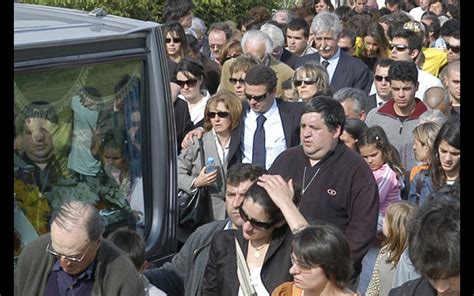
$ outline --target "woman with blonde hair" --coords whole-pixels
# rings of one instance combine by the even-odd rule
[[[210,172],[206,172],[206,167],[201,167],[201,158],[199,154],[199,141],[194,138],[194,144],[188,148],[182,150],[178,158],[178,188],[190,193],[193,189],[205,186],[207,186],[211,199],[212,209],[212,220],[224,219],[226,211],[224,197],[225,199],[225,177],[228,167],[237,162],[235,153],[231,154],[229,152],[230,141],[240,141],[239,137],[235,139],[231,137],[231,131],[235,129],[239,124],[242,110],[242,103],[236,95],[226,90],[219,91],[208,100],[205,110],[204,125],[204,132],[202,139],[205,158],[210,157],[214,158],[217,170]]]
[[[326,70],[321,65],[313,63],[306,63],[296,69],[293,75],[292,81],[293,87],[296,91],[298,95],[298,101],[308,101],[318,94],[332,94],[330,83],[329,76]]]
[[[396,268],[402,254],[407,247],[408,239],[408,223],[416,209],[415,205],[406,201],[398,201],[389,205],[386,211],[383,222],[383,234],[386,236],[382,247],[377,257],[371,279],[365,295],[368,296],[387,295],[392,288],[392,284]]]

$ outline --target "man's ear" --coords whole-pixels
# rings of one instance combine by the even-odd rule
[[[417,49],[413,49],[410,54],[411,57],[413,61],[416,61],[417,58],[420,53],[421,52]]]

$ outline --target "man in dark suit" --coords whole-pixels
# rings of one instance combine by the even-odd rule
[[[360,59],[350,56],[343,51],[337,46],[342,27],[339,19],[336,14],[327,12],[317,14],[314,18],[311,26],[311,30],[313,35],[318,53],[301,56],[296,63],[295,68],[307,62],[317,62],[324,66],[327,70],[330,78],[332,90],[335,92],[341,88],[346,87],[353,87],[361,89],[368,94],[370,90],[373,78],[368,67]]]
[[[275,72],[268,66],[258,64],[249,69],[245,77],[245,93],[247,98],[247,102],[243,102],[243,109],[240,125],[232,131],[228,157],[232,157],[237,156],[238,162],[258,164],[265,168],[269,168],[277,156],[287,148],[299,145],[300,141],[299,132],[300,118],[303,106],[303,103],[287,102],[275,97],[277,80]],[[195,129],[186,136],[182,144],[183,148],[188,147],[192,142],[193,136],[202,136],[202,129]],[[261,116],[264,116],[263,123],[259,123]]]
[[[244,102],[244,106],[241,123],[234,131],[232,138],[240,137],[239,143],[231,143],[230,151],[237,145],[239,146],[241,159],[242,163],[257,163],[256,159],[256,151],[255,134],[258,128],[258,118],[261,114],[265,117],[263,125],[264,130],[265,166],[268,169],[279,154],[290,147],[297,146],[300,142],[299,131],[300,119],[303,103],[286,102],[279,98],[275,98],[276,84],[277,79],[275,73],[270,67],[263,65],[254,65],[247,73],[245,77],[245,92],[248,102]]]

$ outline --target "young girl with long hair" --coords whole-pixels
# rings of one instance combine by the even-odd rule
[[[365,295],[368,296],[383,295],[387,295],[392,287],[392,283],[397,265],[403,252],[407,247],[407,235],[408,231],[407,226],[409,220],[415,211],[416,206],[409,202],[405,201],[398,201],[388,205],[383,221],[383,234],[386,236],[376,260],[371,280]]]
[[[357,143],[361,156],[365,159],[373,172],[379,188],[379,216],[377,230],[381,231],[382,227],[382,223],[386,208],[394,201],[400,200],[400,194],[403,187],[403,170],[397,150],[389,141],[384,130],[379,126],[372,126],[367,129],[359,139]]]

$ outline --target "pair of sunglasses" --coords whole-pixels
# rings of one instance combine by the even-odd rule
[[[276,224],[276,222],[269,222],[271,223],[258,221],[257,220],[250,218],[249,217],[244,211],[241,204],[241,206],[239,208],[239,213],[244,223],[248,221],[252,226],[253,227],[262,230],[266,230],[270,228]]]
[[[207,111],[207,117],[211,118],[215,118],[216,116],[216,115],[221,118],[225,118],[229,117],[230,113],[225,111],[213,112],[209,111],[208,113]]]
[[[172,40],[174,43],[180,43],[182,42],[181,38],[165,38],[165,42],[167,43],[171,43]]]
[[[177,81],[174,83],[178,84],[182,89],[186,84],[188,87],[192,87],[196,86],[197,82],[197,79],[191,79],[183,81],[181,80],[175,80]]]
[[[401,52],[409,48],[407,45],[399,44],[391,44],[390,43],[389,48],[391,52],[395,47],[397,50],[397,51]]]
[[[267,99],[268,93],[263,94],[258,96],[253,96],[246,93],[245,94],[246,97],[249,101],[253,99],[256,101],[261,101],[265,99],[266,97]]]
[[[390,82],[390,80],[388,76],[374,75],[374,79],[379,82],[382,82],[380,81],[385,80],[386,82]]]
[[[316,81],[312,80],[295,80],[294,84],[295,84],[296,87],[298,87],[302,85],[304,83],[306,85],[312,85],[316,83]]]
[[[459,46],[453,46],[448,43],[446,43],[446,49],[447,51],[450,50],[454,53],[456,54],[460,53],[461,47]]]
[[[234,85],[238,83],[242,85],[245,83],[245,80],[241,78],[239,79],[233,78],[229,78],[229,82]]]

